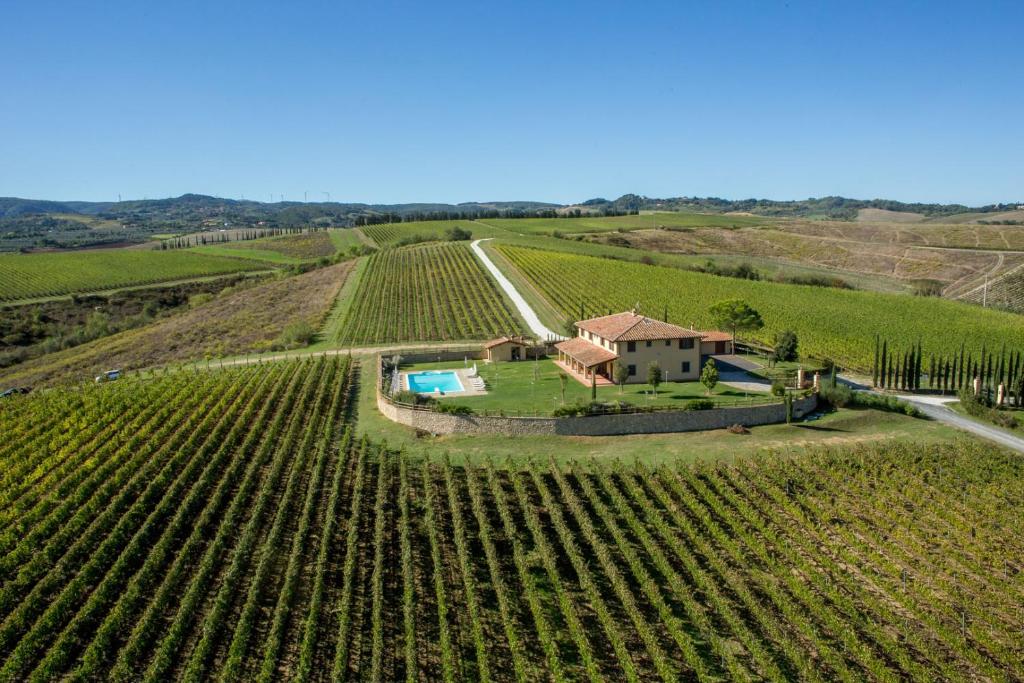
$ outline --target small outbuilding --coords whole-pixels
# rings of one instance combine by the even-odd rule
[[[705,331],[701,333],[701,355],[704,356],[730,354],[734,354],[734,346],[732,337],[730,333],[719,331]]]
[[[513,361],[524,360],[526,357],[526,350],[530,344],[529,339],[516,335],[514,336],[503,336],[486,342],[483,348],[485,360],[492,362],[501,361]]]

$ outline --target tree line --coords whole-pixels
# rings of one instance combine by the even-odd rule
[[[962,342],[958,353],[948,355],[925,354],[920,341],[908,349],[895,349],[886,339],[876,334],[872,380],[873,386],[906,391],[926,390],[955,393],[964,390],[973,391],[975,380],[980,383],[979,394],[989,399],[998,396],[998,389],[1002,385],[1005,401],[1019,407],[1024,406],[1024,351],[1001,347],[998,353],[983,346],[980,353],[971,353]]]

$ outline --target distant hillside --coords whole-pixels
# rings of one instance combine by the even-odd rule
[[[1000,213],[1017,210],[1018,203],[997,204],[973,208],[958,204],[933,204],[909,203],[880,199],[864,200],[841,197],[810,198],[805,200],[781,201],[762,199],[729,200],[717,198],[682,197],[658,199],[629,194],[612,201],[599,198],[582,202],[578,206],[593,210],[611,209],[615,211],[642,210],[683,211],[703,213],[718,213],[741,212],[765,216],[813,218],[836,220],[856,220],[859,212],[864,209],[884,210],[890,217],[881,220],[893,220],[892,215],[899,213],[920,214],[924,219],[966,213]]]
[[[228,199],[196,194],[187,194],[174,198],[112,202],[51,201],[10,198],[0,198],[0,250],[35,248],[70,248],[145,241],[155,234],[178,234],[217,229],[261,227],[266,228],[345,227],[370,223],[553,215],[562,205],[531,201],[473,202],[459,204],[417,203],[391,205],[327,202],[281,202],[273,203]],[[89,230],[90,220],[74,220],[75,216],[102,221],[108,230]]]
[[[37,248],[70,248],[143,242],[155,235],[181,234],[230,228],[271,228],[346,227],[370,224],[433,220],[465,220],[483,218],[553,218],[571,216],[632,214],[642,211],[667,211],[710,214],[741,213],[769,217],[790,217],[853,221],[860,215],[889,222],[958,220],[969,215],[971,222],[983,222],[990,215],[994,221],[1017,215],[1017,203],[974,207],[955,205],[905,203],[882,199],[866,200],[830,197],[791,201],[756,199],[733,200],[694,197],[654,198],[626,193],[615,200],[597,198],[570,205],[528,201],[491,201],[454,204],[436,203],[379,204],[324,202],[264,202],[229,199],[197,194],[187,194],[173,198],[111,202],[55,201],[0,197],[0,251]]]

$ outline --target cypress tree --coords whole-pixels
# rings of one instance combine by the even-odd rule
[[[883,340],[883,343],[881,355],[881,367],[880,375],[881,387],[885,388],[887,384],[888,356],[887,340]]]
[[[879,355],[879,336],[877,333],[875,337],[874,354],[872,382],[872,386],[878,386]]]
[[[937,367],[941,370],[941,360],[938,366],[936,364],[936,360],[934,355],[930,355],[929,360],[929,366],[928,381],[930,389],[936,389],[937,379],[936,373]]]
[[[915,357],[914,380],[914,390],[920,390],[921,386],[922,368],[922,347],[921,342],[919,339]]]
[[[959,388],[963,386],[964,359],[964,343],[962,342],[961,344],[959,360],[959,366],[960,375],[957,383]]]

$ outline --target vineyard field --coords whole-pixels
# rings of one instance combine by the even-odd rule
[[[696,677],[741,680],[1000,680],[1021,678],[1024,533],[1018,523],[1024,504],[1024,460],[969,441],[925,447],[890,444],[713,463],[656,466],[588,459],[563,467],[535,460],[453,466],[442,456],[413,459],[359,437],[350,405],[356,368],[336,357],[277,362],[224,370],[183,371],[22,396],[1,405],[0,483],[0,676],[5,680],[101,679],[106,680],[676,680]]]
[[[775,220],[763,217],[747,215],[707,214],[676,212],[659,212],[634,215],[614,216],[587,216],[576,218],[513,218],[481,219],[482,223],[514,233],[537,234],[550,234],[556,232],[567,234],[608,232],[613,231],[626,231],[664,227],[703,227],[732,228],[750,227],[772,224]]]
[[[221,245],[226,249],[238,251],[243,255],[248,251],[267,251],[300,261],[313,260],[332,256],[336,251],[335,242],[326,230],[322,230],[247,241],[232,242]]]
[[[395,246],[404,240],[417,241],[438,240],[443,239],[447,230],[456,227],[470,231],[475,239],[501,236],[509,234],[505,230],[491,226],[487,224],[470,220],[453,220],[449,221],[413,221],[400,223],[378,224],[361,227],[362,232],[380,247],[386,247]]]
[[[465,243],[440,242],[385,250],[370,256],[345,319],[339,330],[336,342],[344,344],[367,344],[404,341],[441,341],[491,338],[520,331],[521,325],[501,291],[472,254]]]
[[[149,250],[127,250],[121,249],[0,255],[0,301],[8,301],[64,295],[81,292],[91,292],[259,269],[265,267],[250,261],[189,252],[165,252]]]
[[[576,320],[582,305],[585,317],[630,309],[639,303],[641,312],[660,319],[667,307],[670,322],[699,328],[712,326],[707,309],[718,300],[744,299],[762,314],[766,327],[745,336],[770,344],[777,332],[793,329],[799,337],[801,354],[834,359],[845,366],[871,373],[876,332],[909,347],[920,341],[929,353],[952,354],[963,342],[971,349],[997,349],[1003,344],[1012,349],[1024,345],[1024,328],[1018,315],[930,297],[916,297],[736,279],[656,266],[499,244],[498,248],[563,314]]]

